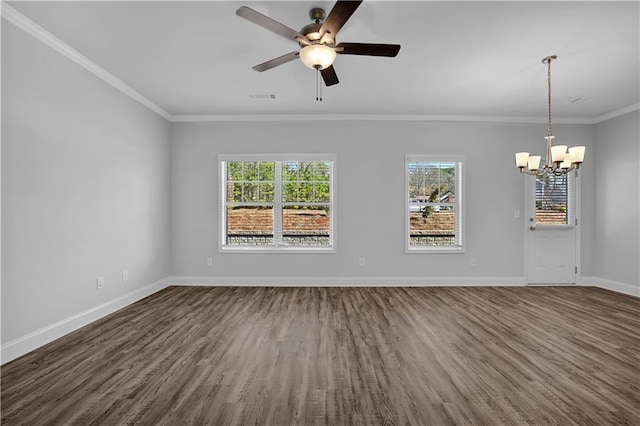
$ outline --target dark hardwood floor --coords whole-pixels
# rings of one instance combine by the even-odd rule
[[[296,424],[361,425],[403,424],[418,425],[633,425],[640,425],[640,299],[603,290],[583,287],[369,288],[303,288],[171,287],[1,367],[2,424],[84,425],[99,424],[189,425],[194,424],[292,425]]]

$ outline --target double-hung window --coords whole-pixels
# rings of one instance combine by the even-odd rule
[[[406,219],[406,252],[463,252],[463,158],[458,156],[428,155],[417,155],[406,155],[405,177],[406,193],[405,215]]]
[[[264,154],[260,155],[219,155],[221,187],[221,249],[244,251],[334,251],[334,155],[307,154],[293,155]]]

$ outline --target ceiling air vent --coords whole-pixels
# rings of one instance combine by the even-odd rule
[[[585,103],[589,103],[591,102],[596,98],[592,97],[576,97],[569,102],[573,104],[579,103],[581,104]]]
[[[270,99],[274,100],[276,99],[276,95],[274,94],[249,94],[249,97],[252,99]]]

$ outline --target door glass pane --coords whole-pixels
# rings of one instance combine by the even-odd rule
[[[535,209],[536,223],[546,225],[565,225],[569,223],[569,184],[567,175],[556,176],[554,175],[546,175],[542,177],[536,177],[535,188]]]

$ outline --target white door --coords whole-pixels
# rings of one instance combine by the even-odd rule
[[[568,175],[557,177],[536,178],[528,177],[527,187],[528,201],[527,243],[528,247],[527,272],[527,280],[529,284],[575,284],[577,275],[577,228],[578,224],[577,209],[578,184],[575,171]]]

